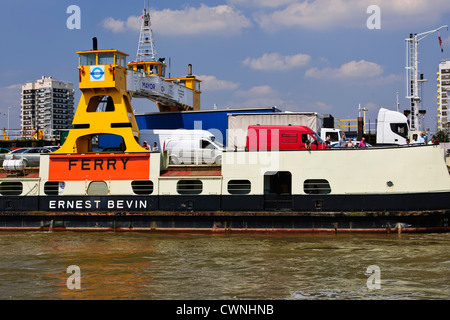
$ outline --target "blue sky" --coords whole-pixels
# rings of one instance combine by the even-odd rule
[[[450,1],[444,0],[254,0],[150,1],[152,24],[158,57],[171,58],[171,76],[186,76],[188,64],[192,64],[194,73],[202,80],[202,109],[212,109],[214,104],[221,108],[277,107],[284,111],[312,111],[331,114],[337,119],[357,118],[359,104],[368,108],[367,120],[375,121],[380,106],[396,110],[396,93],[399,93],[400,110],[407,109],[405,70],[405,40],[410,34],[428,31],[450,23]],[[77,51],[92,48],[92,37],[97,37],[101,49],[114,48],[130,54],[129,61],[135,59],[139,34],[140,18],[145,1],[111,1],[1,0],[0,32],[2,43],[0,77],[0,128],[6,127],[8,107],[10,107],[10,128],[20,128],[20,86],[28,81],[34,81],[44,75],[75,84],[77,105],[80,95],[77,82]],[[425,125],[434,131],[437,113],[437,89],[436,72],[440,61],[449,58],[449,32],[445,28],[439,32],[443,42],[444,53],[440,50],[437,32],[419,43],[420,71],[428,81],[423,87],[423,105],[427,112]],[[81,30],[69,30],[65,22],[71,15],[65,12],[71,4],[81,8]],[[380,29],[369,29],[366,22],[373,14],[366,11],[371,4],[380,7]],[[157,112],[156,104],[142,99],[133,99],[132,105],[139,112]]]

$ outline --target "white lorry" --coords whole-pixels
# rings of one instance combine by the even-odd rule
[[[403,114],[399,112],[381,108],[378,113],[377,126],[376,145],[402,145],[406,144],[406,140],[410,134],[409,129],[408,121],[407,117]]]

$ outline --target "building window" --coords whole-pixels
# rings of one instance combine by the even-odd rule
[[[0,194],[4,196],[14,196],[21,195],[23,191],[23,186],[21,182],[2,182],[0,185]]]
[[[228,192],[231,194],[249,194],[251,190],[251,182],[248,180],[230,180],[228,183]]]
[[[309,179],[304,181],[304,192],[308,194],[328,194],[331,192],[331,188],[329,183],[327,180],[323,179]]]
[[[202,181],[198,180],[179,180],[177,184],[177,191],[179,194],[186,195],[196,195],[201,193],[203,188],[203,184]]]
[[[144,181],[132,181],[132,188],[134,193],[138,195],[149,195],[153,193],[153,190],[154,186],[152,181],[146,180],[142,180]]]

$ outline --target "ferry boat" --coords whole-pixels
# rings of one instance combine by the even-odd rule
[[[0,230],[107,231],[122,231],[278,232],[448,232],[450,211],[450,177],[443,150],[436,145],[426,146],[386,148],[264,151],[224,151],[221,165],[170,165],[167,151],[153,152],[142,148],[127,86],[126,53],[112,49],[79,52],[79,87],[82,93],[71,130],[64,144],[54,152],[41,155],[39,170],[17,166],[17,170],[4,171],[0,180]],[[92,143],[102,135],[115,135],[122,139],[120,151],[98,153]]]

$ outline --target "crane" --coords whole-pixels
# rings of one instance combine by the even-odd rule
[[[445,25],[433,30],[417,34],[410,34],[410,37],[405,39],[406,43],[406,98],[410,100],[410,130],[415,131],[419,130],[419,112],[421,101],[419,85],[424,82],[423,75],[419,75],[418,46],[419,42],[430,35],[444,28],[449,28]]]
[[[136,61],[128,63],[127,84],[127,90],[132,98],[146,98],[156,103],[161,112],[200,110],[200,86],[201,80],[197,79],[192,73],[192,65],[188,65],[188,74],[186,77],[174,78],[165,78],[165,71],[167,66],[164,58],[157,59],[156,48],[152,29],[149,8],[143,10],[142,20],[139,41],[136,57]]]

